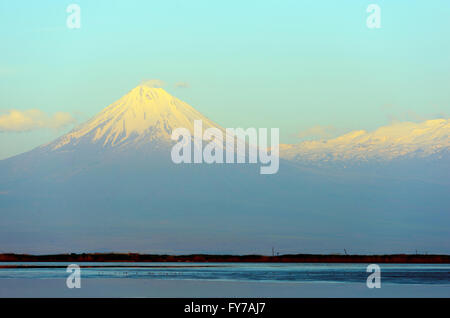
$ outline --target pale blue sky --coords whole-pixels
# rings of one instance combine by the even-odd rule
[[[189,103],[204,114],[225,127],[280,127],[281,142],[298,142],[295,134],[314,125],[335,126],[339,132],[357,129],[372,129],[389,123],[391,118],[416,120],[446,116],[450,113],[450,2],[445,0],[427,1],[331,1],[286,1],[169,1],[117,1],[107,0],[85,1],[0,1],[0,111],[15,109],[23,110],[36,108],[50,114],[59,111],[69,112],[82,121],[94,115],[145,79],[160,79],[167,83],[166,90]],[[42,129],[28,132],[0,132],[0,158],[8,157],[52,140],[65,131]],[[71,30],[66,27],[66,8],[72,2],[81,6],[81,30]],[[381,29],[367,29],[366,24],[366,8],[371,2],[381,6]],[[175,88],[177,82],[189,82],[189,88]]]

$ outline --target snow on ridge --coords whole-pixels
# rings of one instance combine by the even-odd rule
[[[59,150],[63,148],[85,144],[103,148],[118,148],[132,146],[138,148],[144,144],[151,143],[171,146],[173,142],[170,137],[173,130],[180,127],[188,128],[193,134],[194,120],[202,120],[204,129],[214,127],[224,131],[224,129],[204,116],[188,104],[171,95],[162,88],[143,84],[136,87],[121,98],[104,109],[91,119],[55,141],[40,147],[45,150]],[[450,119],[435,119],[419,123],[409,122],[400,122],[381,127],[372,132],[361,130],[352,131],[333,139],[314,141],[306,141],[292,145],[280,144],[280,157],[289,160],[305,162],[370,161],[368,160],[386,161],[395,159],[412,157],[417,158],[430,156],[450,150]]]
[[[348,133],[332,139],[315,141],[306,141],[293,145],[280,145],[280,156],[286,159],[298,161],[364,161],[371,160],[386,161],[398,158],[415,157],[426,157],[446,150],[450,150],[450,119],[436,119],[434,120],[428,120],[420,123],[406,122],[400,122],[381,127],[371,133],[364,130],[354,131]]]

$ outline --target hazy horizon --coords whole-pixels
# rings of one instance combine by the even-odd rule
[[[0,252],[134,251],[164,253],[265,253],[273,247],[280,253],[347,253],[450,253],[450,93],[450,43],[444,35],[450,32],[450,2],[442,0],[404,3],[380,0],[379,27],[370,26],[370,1],[229,1],[225,3],[206,1],[78,1],[76,5],[48,0],[30,3],[22,1],[0,2],[0,34],[4,44],[0,54],[0,160],[0,179]],[[173,132],[180,128],[191,133],[197,120],[211,132],[226,128],[248,128],[280,136],[279,156],[273,156],[274,174],[261,175],[263,151],[269,156],[262,136],[256,163],[237,164],[223,161],[219,154],[217,161],[177,162],[172,154],[175,142]],[[200,143],[187,143],[186,152],[223,154],[223,148],[211,148],[210,139],[201,134]]]
[[[377,1],[382,9],[382,25],[380,29],[369,29],[366,25],[368,0],[358,3],[325,1],[303,2],[298,1],[233,2],[222,3],[169,1],[155,3],[146,1],[80,1],[82,25],[80,29],[67,29],[67,3],[45,0],[22,7],[24,1],[2,2],[0,6],[1,35],[6,46],[0,53],[0,95],[2,99],[0,118],[13,109],[22,112],[40,110],[39,124],[10,130],[0,126],[0,158],[10,157],[51,141],[94,115],[145,80],[158,79],[168,92],[185,101],[209,118],[213,118],[224,127],[280,127],[281,143],[296,143],[302,140],[335,137],[353,130],[363,129],[371,131],[395,121],[423,121],[436,118],[449,118],[450,108],[446,85],[450,80],[450,44],[441,35],[450,29],[450,4],[446,1],[399,3],[388,1]],[[57,112],[66,114],[55,118]]]

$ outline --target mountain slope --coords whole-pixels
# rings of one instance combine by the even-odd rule
[[[204,129],[212,127],[223,129],[186,103],[172,96],[163,89],[140,85],[132,90],[120,99],[109,106],[89,121],[53,142],[42,147],[51,150],[65,150],[83,144],[92,144],[107,148],[120,148],[131,146],[138,148],[147,143],[158,143],[168,145],[173,143],[170,137],[173,130],[179,127],[188,128],[193,134],[193,126],[194,120],[202,120]]]
[[[346,173],[338,175],[301,167],[281,160],[279,172],[273,175],[259,175],[259,165],[241,164],[216,165],[200,164],[173,164],[170,155],[170,130],[182,126],[192,130],[193,120],[202,118],[204,128],[217,126],[189,106],[160,89],[139,86],[86,123],[55,141],[26,153],[0,161],[0,245],[3,252],[49,253],[60,252],[135,251],[153,253],[267,253],[273,246],[282,253],[320,253],[341,252],[344,247],[355,253],[383,253],[412,251],[417,248],[431,252],[449,252],[450,223],[448,187],[437,183],[401,177],[396,179],[398,169],[388,176],[358,174],[352,179]]]
[[[302,162],[320,163],[329,162],[344,162],[348,163],[355,162],[376,161],[385,162],[398,159],[415,158],[423,158],[433,156],[442,156],[448,154],[450,147],[450,120],[446,119],[435,119],[416,124],[411,122],[395,123],[391,125],[382,127],[373,132],[368,132],[364,130],[350,132],[346,134],[333,139],[316,141],[307,141],[294,145],[282,145],[280,148],[280,156],[286,159]]]

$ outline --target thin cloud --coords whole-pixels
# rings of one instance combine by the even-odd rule
[[[401,109],[392,104],[383,104],[380,108],[385,115],[389,123],[395,123],[408,121],[415,122],[421,122],[434,119],[448,118],[449,116],[445,112],[429,113],[424,113],[420,114],[413,110],[409,109]]]
[[[6,66],[4,66],[0,65],[0,75],[6,76],[8,75],[12,75],[18,72],[17,71],[17,70],[13,68]]]
[[[321,125],[315,125],[313,126],[308,128],[297,133],[296,136],[297,137],[301,139],[325,139],[330,138],[334,136],[338,133],[338,129],[332,125],[323,126]]]
[[[76,119],[70,114],[66,112],[57,112],[52,115],[49,115],[39,109],[17,110],[12,109],[0,114],[0,132],[21,132],[41,129],[48,128],[57,130],[68,126],[75,123]]]
[[[165,82],[161,80],[155,79],[150,79],[148,80],[143,80],[141,83],[141,85],[144,85],[153,88],[161,88],[165,86]]]
[[[175,85],[176,88],[189,88],[190,86],[188,82],[177,82]]]

